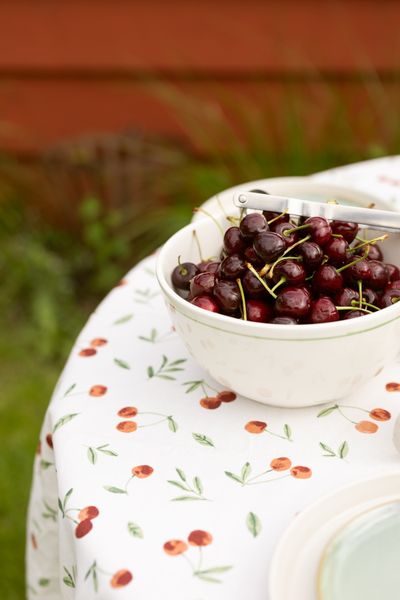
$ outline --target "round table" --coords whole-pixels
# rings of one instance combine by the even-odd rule
[[[27,578],[29,600],[93,599],[180,600],[268,600],[268,574],[271,557],[281,534],[297,513],[323,494],[342,485],[400,465],[392,440],[393,421],[400,411],[400,371],[398,363],[388,366],[355,395],[338,405],[297,409],[272,408],[238,396],[211,380],[191,358],[172,328],[154,274],[155,256],[141,262],[115,287],[92,315],[79,336],[55,390],[44,421],[36,459],[28,521]],[[319,180],[341,183],[370,191],[400,207],[400,157],[392,157],[339,168],[314,176]]]

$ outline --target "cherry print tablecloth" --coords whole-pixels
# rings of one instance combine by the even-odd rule
[[[34,476],[28,522],[27,579],[29,600],[93,599],[182,600],[268,600],[268,573],[270,560],[279,537],[298,511],[327,491],[375,472],[400,467],[400,458],[392,443],[393,423],[400,410],[400,365],[391,364],[356,395],[337,405],[294,410],[268,407],[235,395],[212,381],[195,363],[171,327],[154,274],[155,257],[150,257],[134,268],[100,305],[80,334],[56,388],[43,424],[34,467]],[[315,177],[370,189],[400,206],[400,156],[336,169]]]

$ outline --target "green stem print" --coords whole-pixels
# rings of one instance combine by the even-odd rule
[[[324,451],[323,457],[329,457],[341,459],[345,459],[348,454],[349,450],[349,446],[347,441],[343,441],[338,448],[336,452],[329,446],[323,442],[319,442],[319,447]]]
[[[99,567],[95,559],[84,576],[84,581],[91,581],[95,593],[98,593],[99,589],[100,579],[107,577],[109,586],[115,589],[124,587],[129,584],[130,584],[133,578],[132,572],[124,568],[113,573],[105,570]]]
[[[281,435],[277,433],[268,428],[268,424],[266,422],[253,420],[255,421],[248,421],[244,427],[244,428],[248,433],[255,434],[261,434],[263,433],[291,442],[293,441],[291,427],[287,424],[283,424],[283,431]]]
[[[185,472],[179,468],[175,468],[180,480],[168,480],[169,484],[186,492],[186,494],[175,497],[170,500],[175,501],[192,501],[201,500],[205,501],[210,500],[203,495],[203,485],[199,477],[197,476],[194,477],[191,485],[188,481]]]
[[[164,354],[160,365],[157,369],[151,366],[147,367],[147,374],[149,379],[156,378],[160,378],[166,380],[176,380],[176,377],[170,374],[177,372],[185,370],[181,365],[187,361],[187,359],[179,359],[169,362],[168,358]]]
[[[377,432],[379,428],[376,422],[384,422],[391,419],[391,413],[385,409],[381,408],[366,409],[361,407],[341,404],[335,404],[331,406],[323,409],[317,414],[317,418],[327,417],[335,413],[339,415],[354,426],[357,431],[366,434],[373,434]],[[353,416],[360,412],[368,415],[371,420],[367,420],[363,419],[359,420],[355,420],[349,416],[349,412]]]
[[[105,490],[111,493],[116,494],[128,495],[129,491],[129,487],[134,478],[140,479],[144,479],[152,475],[154,470],[151,466],[147,465],[139,465],[132,468],[130,476],[126,482],[123,487],[111,486],[107,485],[103,486]]]

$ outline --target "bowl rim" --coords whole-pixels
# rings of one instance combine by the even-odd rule
[[[247,337],[287,341],[312,341],[345,337],[364,333],[387,325],[400,318],[400,302],[360,318],[319,324],[286,325],[267,323],[259,323],[233,318],[227,315],[207,311],[190,303],[177,294],[165,276],[165,263],[171,247],[175,244],[177,239],[192,235],[193,230],[216,227],[211,219],[202,219],[190,223],[179,230],[169,238],[158,252],[156,264],[156,276],[163,293],[168,297],[174,308],[193,321],[201,323],[218,330]],[[216,216],[217,221],[223,221],[225,216]]]

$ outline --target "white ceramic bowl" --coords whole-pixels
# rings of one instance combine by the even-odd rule
[[[200,309],[178,296],[172,288],[170,276],[179,256],[185,261],[199,262],[199,250],[193,235],[195,230],[205,257],[218,256],[222,245],[221,231],[208,217],[186,226],[169,239],[159,253],[157,264],[157,276],[176,330],[195,359],[221,385],[247,397],[265,404],[288,407],[301,407],[335,401],[352,393],[395,357],[400,350],[400,303],[361,318],[327,324],[291,325],[259,324],[229,317]],[[400,263],[400,234],[393,234],[385,243],[385,261],[395,263]],[[225,230],[228,225],[223,215],[216,218]]]

